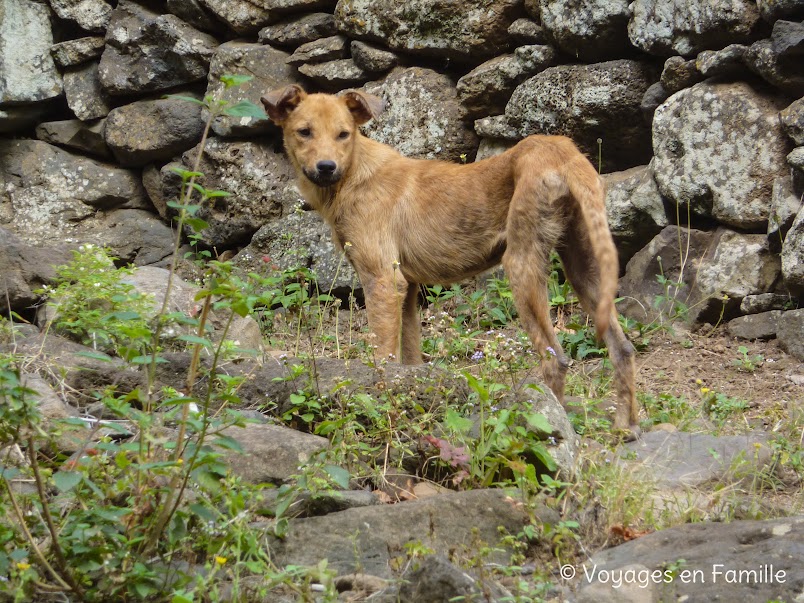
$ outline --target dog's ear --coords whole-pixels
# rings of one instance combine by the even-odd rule
[[[354,90],[349,90],[341,94],[348,109],[349,109],[358,125],[365,123],[371,119],[376,117],[383,111],[385,102],[380,97]]]
[[[293,84],[282,88],[269,92],[262,96],[261,101],[265,108],[268,115],[274,123],[281,126],[290,114],[308,94],[297,84]]]

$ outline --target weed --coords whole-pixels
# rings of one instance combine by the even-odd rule
[[[731,362],[732,364],[738,367],[738,370],[750,373],[752,373],[760,367],[764,361],[764,357],[760,354],[758,354],[751,356],[747,347],[745,346],[739,346],[738,351],[739,357]]]

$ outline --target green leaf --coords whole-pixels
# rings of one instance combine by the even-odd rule
[[[240,443],[235,439],[229,436],[222,435],[218,435],[215,439],[213,443],[218,447],[237,452],[242,454],[243,449]]]
[[[202,219],[197,217],[189,217],[185,218],[185,224],[191,227],[193,231],[197,232],[201,232],[209,227],[209,223]]]
[[[208,198],[217,198],[233,196],[231,192],[219,190],[212,190],[210,191],[206,191],[205,196]]]
[[[529,413],[525,415],[529,426],[538,431],[548,434],[553,433],[553,428],[550,424],[545,416],[541,413]]]
[[[173,594],[171,599],[171,603],[194,603],[194,595],[192,592],[188,593],[183,591],[178,591]]]
[[[241,74],[224,74],[220,76],[220,81],[228,88],[239,86],[253,79],[253,76],[249,75]]]
[[[193,335],[182,335],[177,338],[178,339],[195,345],[199,345],[206,348],[213,348],[213,343],[209,339]]]
[[[447,411],[445,419],[445,423],[451,431],[459,433],[468,433],[475,423],[470,419],[463,417],[454,410],[450,408]]]
[[[150,364],[153,360],[153,356],[149,354],[150,355],[142,355],[134,357],[129,361],[133,364],[142,365]],[[156,357],[156,364],[162,364],[169,362],[165,359],[160,357]]]
[[[345,490],[349,489],[350,474],[347,470],[335,465],[325,465],[324,470],[338,486]]]
[[[213,522],[217,521],[218,517],[209,509],[203,505],[197,503],[189,504],[189,508],[191,512],[192,512],[205,522]]]
[[[136,320],[141,318],[141,316],[138,312],[130,311],[119,311],[108,314],[101,318],[101,322],[106,322],[114,319],[122,321]]]
[[[226,115],[234,117],[248,117],[267,120],[268,117],[265,111],[250,101],[241,101],[236,104],[226,108],[223,112]]]
[[[60,492],[66,492],[71,490],[77,486],[82,480],[82,473],[75,471],[58,471],[53,476],[53,480],[55,485]]]
[[[180,166],[171,166],[169,169],[184,179],[188,179],[194,177],[202,177],[204,174],[201,172],[194,172]],[[170,205],[170,203],[167,204]]]

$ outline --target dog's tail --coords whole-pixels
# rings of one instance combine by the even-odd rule
[[[589,237],[589,241],[599,270],[598,299],[594,317],[597,339],[601,341],[609,328],[618,286],[619,263],[617,253],[606,218],[604,184],[590,163],[587,169],[573,170],[572,176],[567,179],[571,195],[576,200]]]

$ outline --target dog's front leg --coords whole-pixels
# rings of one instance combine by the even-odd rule
[[[408,284],[397,270],[388,274],[367,277],[360,275],[364,286],[369,324],[371,330],[377,339],[376,344],[379,358],[399,362],[402,358],[402,350],[400,350],[403,307],[408,288]]]

